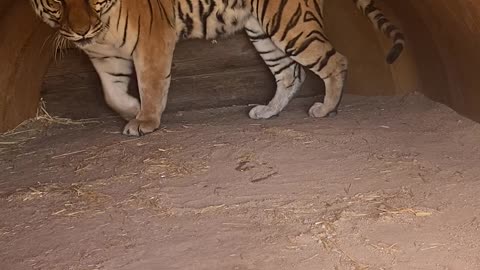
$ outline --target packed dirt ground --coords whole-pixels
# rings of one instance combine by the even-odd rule
[[[445,106],[430,101],[418,94],[400,98],[370,98],[349,96],[345,98],[338,116],[326,119],[311,119],[305,114],[311,99],[296,99],[279,117],[264,121],[251,120],[246,116],[247,107],[237,107],[165,114],[162,130],[139,139],[120,135],[123,122],[115,116],[104,116],[94,119],[72,121],[43,115],[37,120],[0,137],[0,268],[5,270],[28,269],[122,269],[207,269],[211,270],[316,269],[426,269],[453,270],[480,269],[480,125],[460,116]]]

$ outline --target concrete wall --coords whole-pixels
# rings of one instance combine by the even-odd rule
[[[480,43],[480,4],[470,0],[459,1],[441,0],[377,0],[378,4],[405,31],[408,41],[407,49],[398,62],[390,66],[383,61],[391,42],[374,31],[370,23],[355,9],[351,0],[326,0],[326,15],[327,31],[337,49],[350,59],[350,71],[346,88],[347,92],[364,95],[399,95],[414,91],[422,91],[433,99],[443,102],[473,119],[480,120],[480,91],[475,90],[480,87],[480,80],[476,80],[476,64],[480,64],[480,54],[476,48]],[[27,0],[3,0],[0,4],[0,60],[0,128],[3,132],[35,114],[43,81],[47,82],[56,92],[62,89],[61,79],[73,74],[82,74],[76,86],[89,81],[99,83],[90,65],[82,56],[67,57],[49,67],[53,51],[46,39],[52,32],[34,17]],[[240,102],[264,102],[273,92],[273,81],[251,47],[241,35],[230,41],[221,41],[216,45],[202,41],[190,41],[180,44],[175,56],[174,81],[172,85],[171,107],[194,106],[211,99],[212,94],[218,104],[234,104],[236,100]],[[219,81],[226,90],[230,80],[236,80],[235,94],[217,88],[212,90],[212,81]],[[314,79],[308,82],[304,93],[310,94],[322,89],[322,83]],[[221,63],[211,61],[210,55],[225,55]],[[197,85],[200,90],[188,92],[192,85]],[[227,69],[232,71],[227,74],[221,74]],[[229,46],[227,51],[222,45]],[[64,95],[71,94],[64,91]]]

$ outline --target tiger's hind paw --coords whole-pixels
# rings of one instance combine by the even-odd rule
[[[337,115],[337,110],[335,109],[331,110],[333,109],[326,108],[326,107],[323,103],[319,102],[316,102],[309,110],[309,115],[312,117],[316,118],[333,117]]]
[[[268,119],[280,113],[270,107],[268,106],[262,105],[258,105],[251,109],[249,113],[249,117],[252,119]]]
[[[160,121],[148,120],[143,120],[133,119],[128,122],[125,127],[123,131],[124,136],[125,135],[132,136],[142,136],[155,131],[160,125]]]

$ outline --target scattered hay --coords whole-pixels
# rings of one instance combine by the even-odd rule
[[[355,258],[354,258],[350,255],[338,245],[334,239],[322,238],[318,239],[322,245],[323,245],[324,249],[331,253],[337,254],[341,260],[348,264],[356,270],[367,270],[372,268],[371,266],[361,263]]]
[[[424,251],[428,251],[430,250],[439,248],[447,246],[447,244],[437,243],[432,243],[428,244],[423,244],[419,245],[418,250],[423,252]]]
[[[13,137],[16,135],[24,135],[27,133],[32,133],[37,132],[47,126],[51,124],[68,125],[83,125],[88,124],[99,123],[99,120],[89,119],[73,120],[68,118],[64,118],[53,116],[47,111],[46,102],[41,98],[39,103],[35,117],[31,119],[26,120],[13,129],[7,132],[0,135],[0,137]],[[42,124],[25,130],[21,130],[27,126],[31,127],[33,123],[34,124]],[[14,144],[17,142],[14,141],[10,142],[3,142],[8,143]],[[24,140],[28,140],[28,138],[23,138]]]
[[[151,186],[151,184],[148,184],[136,192],[131,194],[125,199],[114,204],[115,208],[132,208],[137,211],[142,210],[151,211],[155,212],[155,216],[160,217],[168,217],[174,215],[171,211],[172,206],[168,198],[164,198],[164,194],[156,189],[154,193],[150,188],[147,192],[147,188]]]
[[[77,150],[79,151],[75,151],[61,154],[51,157],[51,159],[58,159],[73,155],[86,152],[88,150]]]
[[[145,167],[142,171],[145,175],[158,176],[162,178],[173,177],[180,177],[202,173],[208,171],[209,167],[207,164],[207,157],[199,157],[192,160],[179,160],[173,157],[173,152],[178,149],[158,149],[162,156],[160,157],[151,157],[142,161]]]
[[[71,196],[73,195],[75,199],[79,200],[86,204],[98,202],[109,196],[99,193],[90,185],[76,184],[72,184],[69,186],[62,186],[54,183],[52,184],[46,184],[38,183],[37,185],[26,188],[19,189],[5,197],[8,202],[24,202],[37,200],[42,199],[49,199],[62,197],[67,195],[67,199],[72,199]]]
[[[56,184],[43,184],[39,183],[35,186],[19,189],[7,196],[7,202],[20,201],[30,201],[44,198],[52,194],[64,193],[62,192],[65,190]]]
[[[7,202],[19,204],[20,203],[35,203],[37,208],[39,204],[54,204],[57,209],[46,215],[61,217],[75,217],[89,215],[95,216],[104,213],[107,208],[107,204],[111,199],[111,197],[105,194],[98,192],[93,185],[79,184],[74,184],[62,186],[58,184],[40,184],[30,187],[17,190],[9,195],[5,196]]]
[[[81,125],[93,123],[99,123],[99,121],[91,120],[87,119],[77,120],[73,120],[68,118],[64,118],[53,116],[47,111],[46,107],[46,103],[42,98],[39,105],[34,121],[44,121],[48,123],[58,124],[63,125]]]
[[[171,177],[180,177],[192,174],[194,170],[194,166],[185,162],[176,162],[168,158],[148,158],[142,161],[147,166],[142,172],[148,175],[157,175],[162,178]]]
[[[397,243],[392,244],[388,244],[379,242],[380,243],[372,244],[367,244],[380,252],[385,253],[390,255],[394,255],[396,253],[400,252],[397,248]]]
[[[287,129],[278,127],[272,127],[270,128],[266,128],[265,131],[270,134],[278,136],[282,136],[296,140],[302,140],[310,139],[309,144],[313,142],[310,137],[307,133],[291,129]]]
[[[394,209],[389,209],[379,208],[377,209],[383,212],[383,213],[395,215],[406,214],[412,214],[416,216],[417,217],[428,217],[433,215],[433,213],[420,210],[417,210],[412,208]]]
[[[212,212],[217,210],[226,208],[226,205],[224,204],[220,204],[222,205],[213,205],[205,207],[198,209],[194,209],[193,212],[195,214],[204,214],[208,212]]]
[[[20,142],[12,141],[0,141],[0,145],[14,145],[19,143]]]

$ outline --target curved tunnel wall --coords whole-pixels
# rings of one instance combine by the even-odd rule
[[[445,103],[461,113],[475,120],[480,122],[480,81],[478,69],[480,62],[480,2],[473,0],[454,1],[448,0],[404,0],[400,1],[394,0],[384,0],[385,4],[400,18],[403,27],[411,44],[412,52],[416,62],[416,67],[420,80],[420,90],[432,99]]]
[[[51,58],[51,50],[48,49],[40,50],[44,42],[45,38],[51,34],[51,30],[44,25],[39,23],[33,15],[29,2],[25,0],[4,0],[0,2],[0,131],[5,131],[16,126],[23,121],[35,115],[38,105],[42,80],[47,69]]]
[[[478,50],[480,43],[480,5],[471,0],[460,1],[440,0],[380,0],[376,3],[405,31],[408,43],[407,49],[398,62],[390,66],[385,64],[384,57],[390,45],[389,41],[374,31],[369,23],[355,8],[351,0],[326,0],[326,15],[327,31],[337,49],[347,56],[350,62],[350,70],[346,88],[346,92],[363,95],[396,95],[416,91],[422,92],[431,98],[449,105],[461,113],[480,121],[480,82],[477,78],[476,64],[480,64],[480,54]],[[0,3],[0,55],[1,59],[0,88],[0,130],[4,131],[14,127],[22,121],[35,115],[38,103],[42,81],[52,59],[52,50],[44,40],[52,33],[50,29],[35,18],[27,0],[5,0]],[[181,58],[190,55],[188,43],[178,48],[176,54]],[[268,78],[268,71],[264,70],[264,74],[259,75],[258,79]],[[249,53],[255,53],[251,47],[244,49]],[[197,42],[195,46],[207,46]],[[259,61],[251,63],[259,66]],[[236,37],[241,43],[242,37]],[[319,84],[314,82],[309,85]]]

